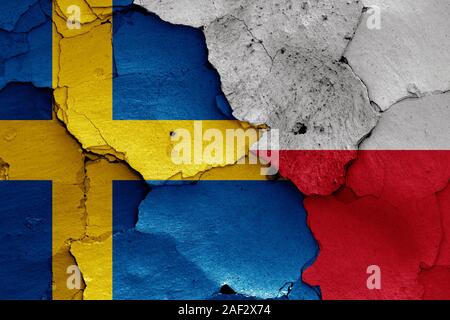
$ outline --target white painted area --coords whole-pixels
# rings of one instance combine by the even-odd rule
[[[370,132],[377,123],[378,115],[370,105],[366,88],[348,66],[339,62],[359,23],[363,7],[362,2],[357,0],[301,1],[279,0],[166,0],[154,1],[137,0],[137,2],[166,21],[198,27],[203,26],[209,52],[209,59],[221,75],[222,87],[233,109],[233,114],[237,119],[255,124],[266,124],[271,128],[280,130],[280,148],[285,149],[355,149],[363,137]]]
[[[370,138],[365,141],[361,147],[364,150],[450,150],[450,93],[429,96],[418,99],[408,99],[398,103],[385,112]]]
[[[361,78],[368,87],[371,100],[377,103],[382,110],[386,110],[397,102],[406,97],[427,95],[450,90],[450,0],[363,0],[366,7],[378,7],[380,11],[381,26],[379,30],[368,28],[367,21],[375,12],[366,13],[345,55],[356,74]]]

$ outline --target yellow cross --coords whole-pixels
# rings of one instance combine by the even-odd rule
[[[69,290],[66,285],[68,266],[76,264],[81,268],[87,287],[84,291],[84,299],[112,299],[112,180],[134,180],[142,178],[121,162],[110,162],[103,158],[94,158],[85,165],[85,154],[79,144],[70,135],[55,115],[66,124],[68,130],[73,134],[86,150],[110,158],[114,157],[126,161],[148,180],[184,179],[237,180],[264,180],[257,165],[240,165],[224,167],[212,170],[208,164],[175,165],[170,158],[170,132],[179,128],[193,129],[193,121],[112,121],[112,0],[55,0],[53,4],[53,83],[55,103],[55,114],[52,121],[0,121],[0,156],[9,166],[6,178],[10,180],[51,180],[53,188],[53,244],[53,299],[81,299],[81,290]],[[81,7],[81,29],[69,29],[67,25],[67,8],[72,5]],[[242,127],[238,121],[203,121],[203,129],[216,128],[222,130]],[[239,158],[245,150],[240,150],[235,157]]]

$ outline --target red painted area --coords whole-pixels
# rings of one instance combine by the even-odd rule
[[[432,268],[425,270],[420,274],[419,281],[423,285],[425,290],[423,298],[428,300],[443,299],[450,300],[450,185],[446,189],[438,193],[437,197],[441,212],[443,213],[442,218],[443,235],[441,243],[438,257],[435,264]]]
[[[430,270],[422,273],[419,278],[420,283],[424,286],[424,291],[423,300],[450,300],[450,266],[436,266]]]
[[[329,196],[319,197],[306,197],[305,202],[310,227],[320,245],[320,252],[317,260],[303,275],[304,280],[311,285],[319,285],[324,299],[398,299],[447,298],[450,287],[448,280],[450,263],[449,237],[450,203],[450,193],[448,185],[450,177],[450,151],[362,151],[348,171],[345,187]],[[381,269],[381,290],[368,290],[366,283],[369,276],[366,272],[369,265],[378,265]]]
[[[448,185],[446,189],[445,189],[437,195],[441,212],[443,213],[442,218],[442,226],[444,231],[442,241],[440,247],[440,253],[437,260],[436,265],[443,265],[450,266],[450,185]],[[450,281],[447,286],[450,288]]]
[[[440,191],[448,185],[450,174],[450,151],[360,151],[358,154],[358,159],[350,168],[347,177],[347,185],[353,189],[359,196],[368,195],[372,195],[383,198],[392,203],[400,203],[409,199],[417,199]]]
[[[279,152],[279,171],[282,176],[288,178],[293,181],[302,193],[306,195],[327,195],[332,193],[338,189],[345,181],[346,167],[350,161],[356,158],[357,152],[352,150],[346,151],[337,150],[335,151],[313,150],[283,150]]]

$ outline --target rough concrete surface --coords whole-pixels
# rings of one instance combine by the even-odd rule
[[[365,87],[346,64],[339,62],[358,24],[362,8],[361,1],[250,1],[241,1],[137,1],[136,3],[159,15],[163,19],[173,23],[204,27],[209,53],[209,59],[221,76],[223,90],[233,109],[233,114],[237,119],[255,124],[264,124],[281,131],[281,148],[292,150],[310,149],[314,150],[343,149],[355,149],[358,143],[376,124],[377,114],[370,105]],[[306,128],[305,132],[299,132],[302,127]]]
[[[370,97],[382,110],[386,110],[395,103],[407,97],[419,97],[450,90],[450,57],[448,53],[450,49],[450,3],[445,0],[428,1],[404,0],[395,1],[389,0],[364,0],[364,6],[379,8],[380,20],[380,29],[369,29],[367,22],[374,16],[374,11],[368,11],[363,15],[361,23],[345,54],[352,68],[368,87]]]
[[[441,0],[135,0],[58,0],[52,3],[48,0],[2,1],[0,5],[0,180],[1,218],[8,221],[0,227],[2,272],[0,298],[61,299],[220,299],[224,298],[339,299],[450,299],[450,186],[450,2]],[[256,141],[249,141],[230,158],[215,164],[201,163],[174,164],[170,155],[178,128],[194,132],[194,120],[202,120],[202,130],[213,129],[223,133],[228,129],[262,127],[280,131],[278,176],[260,176],[261,165],[236,164]],[[382,287],[374,290],[367,287],[368,266],[380,266]],[[67,266],[78,266],[83,280],[77,289],[67,287]],[[80,7],[80,29],[68,29],[69,5]],[[27,276],[6,277],[17,269]],[[30,252],[30,241],[38,248]]]

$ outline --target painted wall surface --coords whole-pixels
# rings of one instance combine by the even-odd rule
[[[449,299],[450,255],[450,112],[448,36],[449,1],[385,0],[316,1],[140,0],[3,0],[0,6],[0,299],[9,299],[123,299],[307,299],[358,300]],[[256,131],[229,153],[237,138],[223,139],[229,133],[246,133]],[[264,144],[265,138],[276,132],[277,146]],[[181,162],[174,161],[174,150],[185,156]],[[255,153],[261,158],[250,164]],[[270,165],[275,171],[265,176]]]

